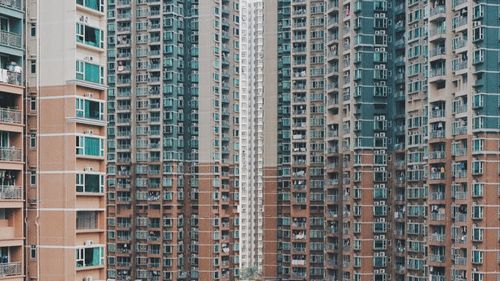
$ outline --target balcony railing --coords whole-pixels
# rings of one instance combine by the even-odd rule
[[[23,83],[22,74],[21,72],[16,72],[5,69],[0,69],[0,83],[6,83],[19,86],[22,86]]]
[[[9,263],[0,263],[0,277],[9,276],[21,275],[22,273],[22,271],[21,262],[13,262]]]
[[[445,74],[445,69],[443,68],[432,68],[429,73],[429,76],[432,77],[444,76]]]
[[[7,161],[21,161],[22,157],[22,150],[18,148],[14,148],[0,147],[0,160]]]
[[[4,31],[0,31],[0,44],[5,45],[12,47],[21,48],[22,46],[22,44],[21,35],[15,33]]]
[[[4,6],[15,9],[20,10],[22,10],[22,1],[20,0],[0,0],[0,6]]]
[[[436,15],[438,14],[445,13],[446,11],[446,9],[444,5],[440,5],[435,7],[431,9],[430,10],[430,15],[431,17]]]
[[[11,199],[22,199],[22,189],[19,187],[4,185],[0,185],[0,200]]]
[[[17,110],[10,109],[4,108],[0,108],[0,123],[17,124],[21,124],[21,111]]]

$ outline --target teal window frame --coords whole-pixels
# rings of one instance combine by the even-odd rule
[[[104,176],[103,174],[93,173],[77,173],[76,176],[76,192],[81,193],[104,193],[104,185],[105,181]]]
[[[76,97],[76,116],[82,118],[97,120],[103,121],[104,119],[104,102],[88,99],[78,97],[77,99]],[[92,105],[96,106],[97,103],[98,109],[99,110],[91,110]],[[98,114],[98,116],[95,116],[96,111]]]
[[[104,138],[100,137],[85,136],[81,135],[77,135],[76,138],[76,154],[79,155],[84,156],[103,157],[104,155]]]
[[[83,24],[84,23],[76,23],[76,41],[83,44],[99,48],[104,48],[104,31],[98,28]],[[86,33],[93,32],[95,37],[95,42],[89,41],[91,40],[86,40],[87,35],[92,35]]]
[[[80,5],[87,8],[95,10],[100,12],[104,12],[104,0],[76,0],[76,4]]]
[[[102,266],[106,263],[104,263],[105,258],[104,251],[104,246],[94,246],[92,247],[87,247],[77,248],[75,253],[76,259],[76,267],[79,268],[89,267]]]
[[[77,60],[76,63],[76,79],[79,80],[95,83],[100,84],[104,84],[104,67],[97,64],[94,64],[79,60]]]

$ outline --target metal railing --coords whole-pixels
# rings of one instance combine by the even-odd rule
[[[20,0],[0,0],[0,5],[19,10],[22,10],[22,1]]]
[[[19,124],[21,124],[22,120],[21,119],[21,111],[19,110],[10,109],[6,108],[0,108],[0,123]]]
[[[22,150],[19,148],[14,148],[0,147],[0,160],[9,161],[21,161],[22,159]]]
[[[20,72],[16,72],[5,69],[0,69],[0,83],[6,83],[14,85],[21,86],[23,85],[23,80],[22,73]]]
[[[22,271],[21,262],[11,262],[9,263],[0,263],[0,277],[7,276],[11,276],[18,275],[22,274]]]
[[[22,42],[21,35],[20,35],[16,33],[4,31],[0,31],[0,44],[18,48],[21,48],[22,46]]]
[[[20,187],[5,185],[0,185],[0,200],[5,199],[22,199],[22,190]]]

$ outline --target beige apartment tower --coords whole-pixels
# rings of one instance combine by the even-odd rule
[[[47,1],[26,1],[27,50],[26,99],[26,186],[26,280],[52,280],[56,281],[79,280],[106,280],[106,261],[105,168],[106,118],[105,112],[106,88],[105,74],[106,64],[105,34],[106,26],[105,15],[106,9],[104,0],[72,0],[64,1],[51,0]]]

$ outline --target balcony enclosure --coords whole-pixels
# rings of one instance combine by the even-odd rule
[[[11,170],[0,170],[0,200],[9,200],[22,199],[22,193],[21,182],[22,181],[18,180],[18,175],[22,172]],[[16,181],[18,181],[17,183],[16,185]]]
[[[82,193],[103,193],[104,191],[104,175],[100,174],[82,173],[80,173],[76,175],[76,191]]]
[[[76,4],[80,5],[86,8],[92,9],[97,11],[102,12],[104,11],[104,0],[76,0]]]
[[[104,48],[104,31],[101,30],[81,23],[76,23],[76,41],[80,43],[94,47],[100,48]]]
[[[0,123],[11,124],[21,124],[22,122],[20,106],[21,98],[16,95],[3,92],[0,92]]]
[[[3,13],[0,17],[0,45],[7,47],[16,48],[22,48],[22,34],[23,24],[21,19],[16,18],[7,16]]]
[[[20,147],[22,146],[22,138],[21,134],[10,132],[0,131],[0,161],[22,161],[22,151]]]
[[[100,121],[104,120],[104,106],[103,102],[88,99],[78,98],[76,100],[76,113],[77,117],[96,120],[100,120]]]
[[[76,264],[77,268],[92,267],[99,266],[103,266],[105,257],[104,252],[104,247],[100,246],[88,246],[76,249]]]
[[[22,275],[22,246],[15,246],[13,247],[0,247],[0,279],[11,276]]]

